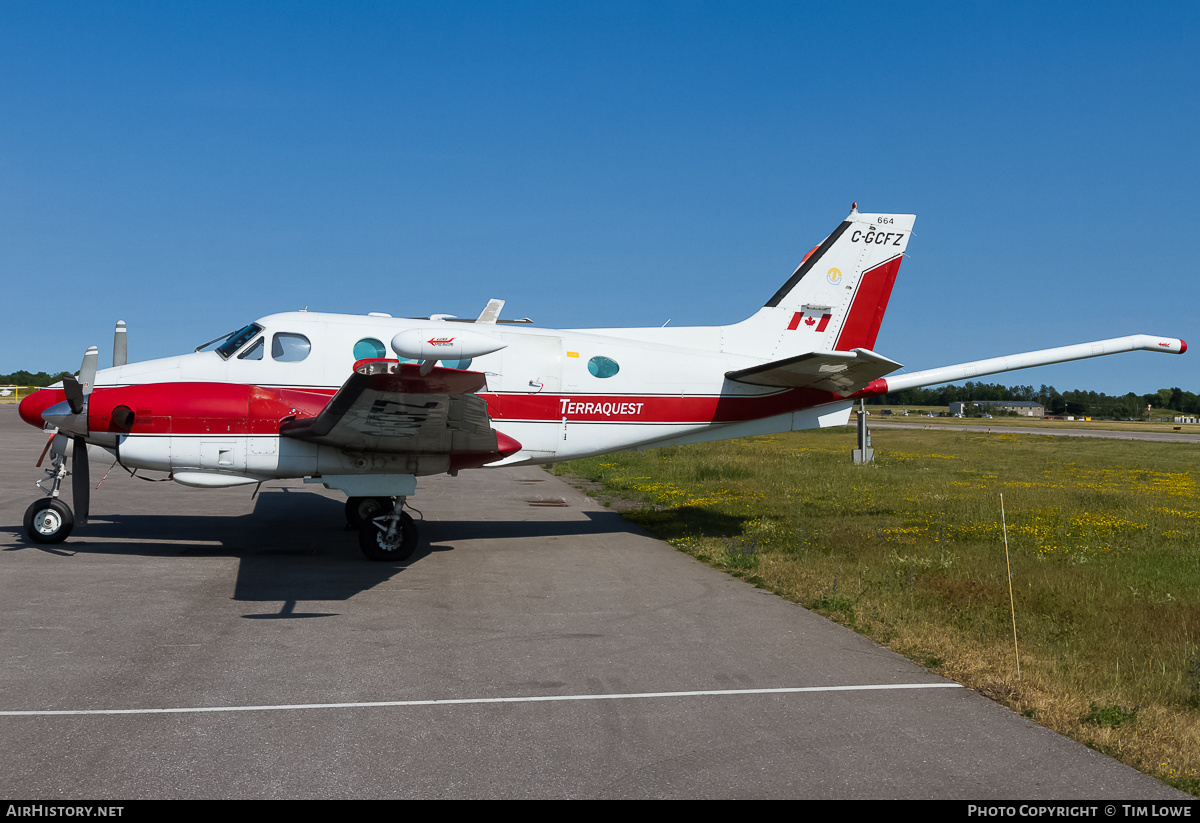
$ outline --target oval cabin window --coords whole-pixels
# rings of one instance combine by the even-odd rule
[[[383,359],[386,355],[386,350],[381,341],[373,338],[364,338],[356,343],[353,350],[353,354],[356,361],[366,359]]]
[[[588,360],[588,369],[591,374],[598,378],[608,378],[617,374],[619,370],[619,365],[613,360],[609,358],[601,356],[595,356]]]

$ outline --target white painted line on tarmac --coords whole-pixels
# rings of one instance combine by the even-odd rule
[[[837,686],[664,692],[481,698],[463,698],[361,702],[242,706],[127,709],[55,710],[0,711],[0,716],[123,715],[305,710],[389,707],[439,706],[450,705],[547,702],[584,701],[685,697],[778,694],[820,692],[898,690],[953,688],[964,688],[958,683],[917,683],[913,684],[892,684]]]

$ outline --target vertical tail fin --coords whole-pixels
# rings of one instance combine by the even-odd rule
[[[857,213],[856,209],[821,244],[808,254],[790,278],[755,315],[741,323],[726,327],[723,348],[773,359],[811,351],[848,351],[858,348],[873,349],[897,273],[915,221],[915,215]]]

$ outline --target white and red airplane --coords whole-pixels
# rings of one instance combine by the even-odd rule
[[[691,443],[846,424],[856,398],[1023,368],[1134,350],[1184,353],[1183,340],[1137,335],[968,363],[887,378],[902,365],[872,351],[915,219],[913,215],[858,213],[856,206],[757,312],[744,321],[726,326],[553,330],[498,318],[503,301],[492,300],[478,318],[464,321],[444,314],[421,319],[301,312],[273,314],[184,355],[126,365],[124,323],[117,325],[113,368],[97,371],[97,348],[88,349],[79,375],[26,397],[19,406],[23,420],[51,430],[45,497],[31,504],[23,520],[27,536],[37,543],[60,543],[88,513],[88,445],[107,450],[128,470],[164,470],[181,485],[223,487],[301,477],[347,494],[346,517],[359,531],[361,548],[371,560],[404,560],[417,545],[416,525],[403,508],[421,476],[479,467],[541,464],[622,450]],[[59,497],[61,481],[71,473],[75,513]]]

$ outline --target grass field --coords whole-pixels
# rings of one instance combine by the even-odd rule
[[[596,495],[638,502],[625,516],[703,561],[813,609],[1047,726],[1200,797],[1200,445],[925,430],[879,430],[873,436],[877,461],[864,467],[852,465],[853,430],[842,428],[614,455],[562,464],[555,470],[590,480]],[[1014,644],[1000,495],[1006,512],[1020,669]]]
[[[1115,431],[1172,433],[1177,431],[1191,434],[1200,433],[1200,424],[1160,422],[1156,413],[1153,420],[1115,420],[1096,418],[1085,420],[1078,418],[1072,421],[1020,416],[997,416],[991,419],[983,418],[926,417],[925,411],[946,412],[946,407],[895,406],[891,407],[868,407],[872,414],[870,422],[918,424],[931,426],[975,426],[984,429],[991,427],[1016,427],[1032,429],[1089,429]],[[894,415],[881,415],[881,408],[892,408]],[[1163,416],[1174,415],[1173,411],[1162,411]],[[907,418],[901,413],[907,409],[911,414]]]

